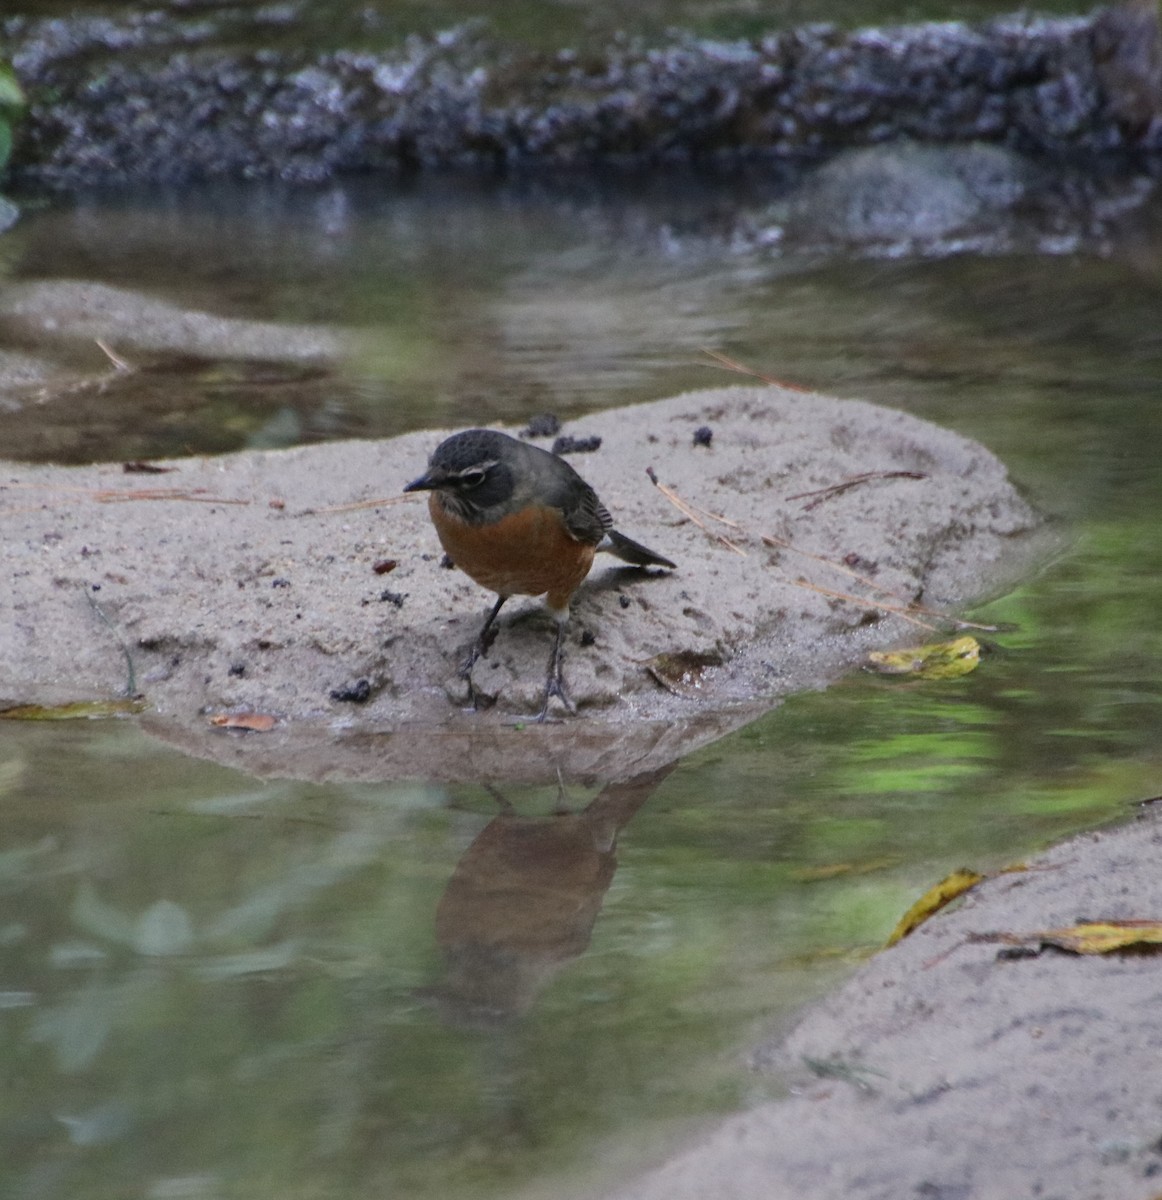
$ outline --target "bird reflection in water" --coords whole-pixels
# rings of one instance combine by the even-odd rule
[[[481,1028],[500,1027],[526,1013],[557,971],[588,948],[594,926],[616,869],[616,841],[618,834],[675,766],[671,765],[604,788],[585,809],[576,813],[561,811],[548,818],[522,817],[492,788],[502,811],[481,831],[458,862],[436,910],[436,937],[445,961],[445,980],[421,993],[450,1025]]]

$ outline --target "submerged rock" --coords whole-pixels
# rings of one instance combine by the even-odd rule
[[[753,241],[800,251],[862,251],[875,254],[935,254],[968,250],[994,253],[1007,250],[1063,252],[1097,238],[1113,219],[1141,202],[1153,189],[1149,179],[1103,178],[1100,174],[1051,169],[1007,147],[979,142],[944,147],[905,142],[845,151],[805,175],[800,184],[765,213],[750,217]]]
[[[7,282],[0,297],[0,322],[6,330],[24,330],[42,340],[77,341],[108,339],[119,347],[141,351],[166,351],[193,356],[282,361],[319,361],[333,358],[340,352],[340,338],[333,332],[322,327],[241,320],[183,308],[142,293],[84,280]]]
[[[845,238],[856,242],[885,241],[907,238],[934,239],[979,226],[981,222],[1010,209],[1027,194],[1036,176],[1031,162],[1002,147],[977,144],[961,147],[936,147],[898,144],[887,147],[858,150],[838,157],[818,170],[792,202],[788,228],[802,236]]]

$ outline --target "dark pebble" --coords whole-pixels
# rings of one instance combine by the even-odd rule
[[[330,692],[330,698],[336,701],[360,704],[367,702],[371,695],[371,686],[369,680],[362,678],[343,688],[335,689]]]
[[[594,452],[599,449],[602,443],[602,438],[598,436],[593,436],[585,438],[576,438],[565,435],[556,439],[551,449],[552,454],[560,456],[565,454]]]

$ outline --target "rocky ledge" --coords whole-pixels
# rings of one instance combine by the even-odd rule
[[[255,9],[254,28],[222,30],[207,13],[160,10],[71,19],[12,16],[0,21],[0,32],[31,102],[12,165],[23,180],[72,187],[101,183],[267,177],[310,183],[346,172],[579,165],[723,164],[748,159],[799,161],[902,138],[934,143],[984,141],[1049,156],[1119,156],[1137,168],[1154,161],[1162,145],[1162,43],[1154,7],[1127,5],[1073,18],[1008,17],[975,24],[953,22],[851,32],[815,25],[727,43],[678,34],[659,44],[624,37],[603,48],[540,53],[496,42],[479,23],[407,39],[394,48],[313,51],[269,48],[296,44],[294,5],[278,7],[277,29],[267,9]]]

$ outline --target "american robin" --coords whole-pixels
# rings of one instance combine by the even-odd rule
[[[588,573],[597,550],[607,550],[632,565],[676,568],[674,563],[613,529],[612,518],[591,487],[563,458],[494,430],[472,429],[450,436],[435,449],[424,474],[406,486],[405,491],[429,490],[429,510],[441,544],[453,563],[478,583],[498,595],[460,672],[467,680],[474,664],[487,651],[489,630],[506,600],[514,594],[543,596],[557,625],[546,681],[544,704],[537,720],[544,720],[554,695],[574,712],[561,680],[562,641],[571,598]]]

